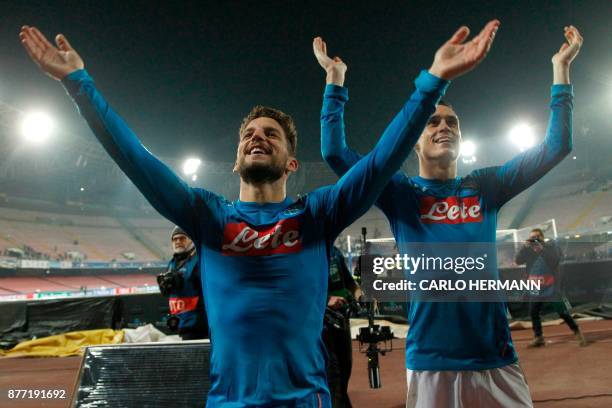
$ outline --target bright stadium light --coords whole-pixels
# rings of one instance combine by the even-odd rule
[[[476,155],[475,157],[476,149],[476,145],[473,141],[469,140],[462,140],[460,147],[460,155],[464,164],[470,164],[476,162]]]
[[[36,144],[42,143],[49,138],[54,127],[53,121],[49,115],[41,112],[35,112],[25,115],[21,127],[22,136],[29,142]]]
[[[511,129],[509,136],[511,141],[516,144],[520,151],[523,151],[531,147],[535,144],[535,135],[533,129],[527,124],[523,123],[517,125]]]
[[[196,173],[198,169],[201,164],[201,160],[197,158],[188,158],[183,164],[183,173],[186,175],[191,175]]]
[[[476,145],[470,140],[465,140],[461,142],[460,149],[460,154],[463,156],[469,157],[475,155],[476,149]]]

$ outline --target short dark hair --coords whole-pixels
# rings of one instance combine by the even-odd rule
[[[288,144],[288,150],[291,156],[295,156],[297,149],[297,132],[294,121],[291,116],[277,109],[260,105],[258,105],[253,107],[246,117],[243,118],[239,131],[239,135],[242,135],[247,125],[252,121],[260,117],[267,117],[273,119],[279,123],[284,130]]]
[[[531,230],[531,233],[535,232],[540,234],[543,238],[544,237],[544,233],[542,229],[538,228],[535,228]]]
[[[445,100],[440,100],[438,103],[438,105],[446,106],[447,107],[453,110],[454,110],[453,106],[448,102]]]

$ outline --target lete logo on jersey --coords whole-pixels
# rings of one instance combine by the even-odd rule
[[[222,248],[222,254],[228,256],[262,256],[276,254],[283,254],[299,252],[302,248],[302,243],[300,235],[300,225],[297,219],[293,218],[280,220],[272,226],[256,229],[243,222],[237,223],[229,223],[225,225]]]
[[[440,198],[429,196],[420,197],[419,211],[421,221],[426,224],[454,224],[478,222],[482,222],[483,219],[478,196],[462,197],[453,196],[444,198]]]

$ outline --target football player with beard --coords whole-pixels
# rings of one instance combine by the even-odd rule
[[[20,33],[21,42],[30,56],[43,72],[62,83],[101,144],[157,211],[184,230],[192,239],[198,252],[205,305],[208,315],[212,346],[208,407],[331,407],[326,378],[326,355],[321,336],[327,293],[329,250],[337,235],[370,207],[411,150],[448,85],[448,80],[469,71],[485,57],[492,43],[498,24],[492,21],[463,51],[447,53],[449,44],[442,45],[429,72],[424,71],[415,82],[416,90],[394,122],[410,125],[394,126],[381,138],[373,151],[355,164],[336,184],[320,188],[296,200],[286,196],[286,179],[299,168],[296,156],[297,134],[291,117],[276,109],[257,106],[246,116],[240,128],[235,170],[240,176],[240,198],[233,202],[204,189],[190,187],[169,168],[148,151],[96,88],[80,57],[63,35],[58,35],[52,45],[37,28],[24,26]],[[341,121],[341,107],[346,99],[346,90],[329,85],[325,90],[322,126]]]

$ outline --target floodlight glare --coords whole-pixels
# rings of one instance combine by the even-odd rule
[[[183,165],[183,173],[186,175],[191,175],[195,173],[198,169],[201,163],[201,160],[196,158],[190,158],[186,160],[185,161]]]
[[[54,128],[54,124],[50,116],[41,112],[34,112],[28,114],[25,116],[21,126],[21,133],[25,140],[37,144],[44,142],[50,135]]]
[[[512,142],[517,145],[521,151],[523,151],[531,147],[535,144],[535,137],[533,129],[527,124],[523,123],[517,125],[511,129],[509,136]]]
[[[460,155],[464,157],[471,157],[475,155],[476,151],[476,147],[475,143],[470,140],[464,140],[461,142],[460,149]]]
[[[460,149],[459,153],[464,164],[472,164],[476,162],[476,155],[475,157],[476,149],[476,144],[470,140],[463,140],[460,145]]]

